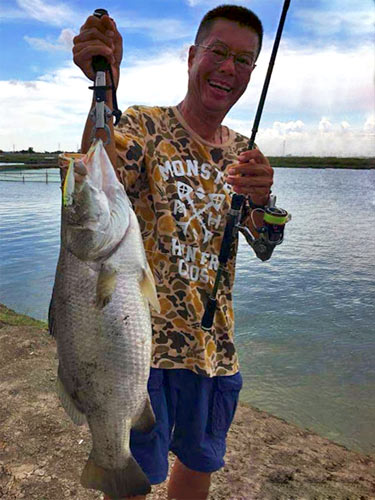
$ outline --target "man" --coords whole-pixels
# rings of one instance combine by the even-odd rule
[[[161,309],[161,314],[153,313],[153,354],[148,388],[157,421],[154,429],[146,435],[132,431],[131,442],[132,453],[153,484],[161,483],[167,477],[169,449],[177,456],[168,487],[168,498],[179,500],[202,500],[208,497],[211,474],[224,465],[225,441],[235,411],[242,382],[233,341],[233,312],[231,294],[234,277],[236,243],[218,292],[218,306],[211,332],[202,331],[201,321],[207,299],[215,279],[219,253],[232,191],[248,196],[252,207],[265,207],[268,201],[274,173],[268,161],[258,149],[247,151],[248,139],[222,125],[223,119],[247,88],[261,46],[263,32],[261,22],[250,10],[227,4],[210,11],[202,20],[188,58],[188,89],[184,100],[175,107],[155,107],[133,106],[124,113],[115,132],[110,124],[112,141],[106,148],[138,216],[147,256],[155,278]],[[99,19],[90,15],[74,42],[74,61],[91,80],[95,79],[91,64],[93,55],[102,55],[110,62],[116,87],[119,80],[122,55],[122,39],[113,20],[106,15]],[[88,119],[82,141],[82,152],[88,151],[93,123]],[[256,223],[261,225],[262,214],[258,209],[253,215]],[[256,231],[250,217],[246,222],[255,235]],[[110,91],[107,104],[112,105]]]

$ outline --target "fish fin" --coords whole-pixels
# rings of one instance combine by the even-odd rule
[[[138,418],[134,419],[134,425],[132,425],[132,429],[146,433],[150,431],[154,426],[156,421],[154,413],[152,408],[151,403],[149,398],[147,398],[142,412]]]
[[[70,157],[68,169],[64,180],[62,189],[62,193],[63,207],[67,207],[73,204],[73,194],[75,185],[74,170],[74,159]]]
[[[143,294],[148,301],[151,306],[160,314],[160,304],[157,295],[153,274],[150,267],[147,262],[147,267],[143,269],[143,275],[140,284],[142,294]]]
[[[79,426],[86,424],[86,418],[85,414],[80,411],[77,407],[72,398],[68,393],[65,388],[59,376],[57,378],[57,390],[58,396],[63,407],[66,412],[74,423]]]
[[[52,294],[52,297],[50,301],[48,313],[48,329],[51,336],[55,337],[55,323],[54,304],[54,299]]]
[[[116,284],[116,277],[117,273],[114,267],[104,263],[101,267],[98,277],[97,285],[96,290],[96,306],[100,309],[104,308],[111,300],[113,294],[115,290]]]
[[[151,485],[147,477],[133,457],[130,455],[127,463],[124,468],[118,469],[106,469],[96,464],[90,456],[81,475],[81,483],[83,487],[102,491],[112,499],[121,499],[133,496],[148,494],[151,490]]]

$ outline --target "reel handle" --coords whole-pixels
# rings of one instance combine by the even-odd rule
[[[92,66],[95,72],[100,71],[105,71],[109,68],[109,64],[107,60],[104,56],[98,55],[93,57],[92,62]],[[104,15],[109,15],[108,10],[99,8],[94,11],[93,15],[96,17],[100,18]]]

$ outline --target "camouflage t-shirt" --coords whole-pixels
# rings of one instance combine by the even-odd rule
[[[223,274],[217,295],[218,302],[213,327],[209,333],[201,328],[201,321],[207,298],[212,289],[219,263],[218,258],[228,210],[230,205],[230,187],[225,183],[224,172],[229,165],[237,162],[238,154],[247,149],[248,139],[229,129],[229,138],[220,146],[205,141],[192,130],[175,107],[156,107],[132,106],[124,113],[115,133],[118,156],[117,172],[132,202],[140,223],[146,254],[154,275],[161,308],[160,315],[152,310],[153,336],[152,368],[184,368],[209,376],[236,374],[238,370],[238,360],[233,340],[234,328],[233,322],[232,291],[234,276],[235,257],[231,257]]]

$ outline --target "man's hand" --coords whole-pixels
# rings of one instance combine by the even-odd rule
[[[238,157],[239,163],[229,167],[228,174],[226,181],[232,185],[234,191],[239,194],[250,196],[252,202],[258,205],[266,205],[269,199],[270,189],[273,183],[273,170],[265,156],[257,149],[242,152]]]
[[[123,51],[122,44],[122,38],[116,27],[115,21],[105,14],[100,18],[90,15],[80,30],[80,34],[73,39],[73,59],[76,65],[81,68],[85,75],[91,80],[95,80],[95,74],[92,67],[92,60],[93,56],[100,55],[105,57],[111,65],[113,73],[115,85],[118,85],[120,70],[120,65],[122,58]]]

